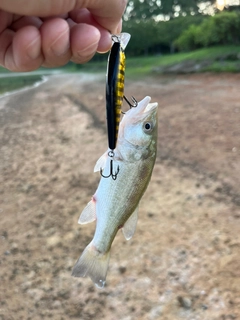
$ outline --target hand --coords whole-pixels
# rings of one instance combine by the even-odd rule
[[[84,63],[90,60],[96,52],[105,52],[109,50],[111,46],[111,38],[110,33],[119,33],[121,30],[121,18],[125,8],[127,0],[18,0],[0,0],[0,65],[12,71],[29,71],[37,69],[41,66],[50,67],[55,67],[64,65],[70,60],[76,63]]]

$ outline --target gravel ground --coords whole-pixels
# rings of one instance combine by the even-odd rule
[[[138,227],[133,239],[127,242],[119,232],[113,243],[106,287],[101,290],[97,289],[88,278],[79,279],[71,277],[71,270],[81,252],[91,239],[95,228],[94,223],[81,226],[77,224],[78,217],[96,189],[100,176],[93,172],[94,163],[107,148],[104,93],[105,87],[104,76],[71,74],[53,76],[46,82],[35,88],[0,98],[0,316],[0,320],[60,319],[151,320],[155,319],[174,320],[225,320],[240,319],[240,188],[240,74],[207,74],[176,76],[159,76],[136,81],[127,81],[125,92],[128,97],[132,95],[140,100],[147,95],[159,103],[159,128],[158,155],[151,182],[140,204]]]

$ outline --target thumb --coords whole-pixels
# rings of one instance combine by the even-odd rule
[[[87,1],[88,5],[87,9],[90,11],[94,18],[99,24],[112,33],[117,33],[121,30],[122,20],[122,16],[126,7],[127,1],[128,0],[104,0],[102,1],[91,0]]]

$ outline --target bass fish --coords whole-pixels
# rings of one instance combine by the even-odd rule
[[[130,34],[126,33],[122,33],[119,35],[112,35],[113,44],[109,55],[108,62],[107,72],[106,87],[106,109],[107,117],[108,139],[108,144],[110,149],[115,150],[118,133],[121,114],[121,108],[123,100],[124,94],[124,88],[125,66],[125,55],[124,51],[130,39]]]
[[[96,192],[81,214],[78,223],[85,224],[96,220],[96,229],[93,239],[83,252],[73,269],[72,275],[76,277],[82,277],[89,276],[97,287],[103,287],[105,283],[110,255],[110,249],[113,241],[118,230],[122,229],[124,235],[127,240],[131,239],[135,231],[138,217],[138,204],[146,189],[150,180],[156,157],[157,147],[157,111],[158,103],[150,103],[151,97],[146,97],[138,103],[138,106],[127,111],[120,123],[119,134],[116,148],[114,154],[113,160],[108,157],[109,150],[98,160],[94,169],[95,173],[103,168],[103,173],[109,167],[111,159],[120,168],[119,175],[117,180],[101,178],[99,185]]]

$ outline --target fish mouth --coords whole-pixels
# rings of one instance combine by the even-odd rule
[[[158,107],[158,103],[156,102],[152,103],[150,103],[148,104],[143,112],[144,113],[151,113],[155,111],[156,112]]]
[[[157,111],[158,104],[157,102],[153,103],[150,103],[152,97],[146,96],[143,100],[139,101],[137,106],[130,109],[126,114],[132,117],[137,117],[142,114],[144,117],[152,113],[155,114]]]
[[[140,102],[142,103],[141,108],[139,111],[143,116],[145,118],[150,116],[154,118],[157,113],[158,109],[158,104],[157,102],[151,103],[150,104],[151,98],[147,96]]]

